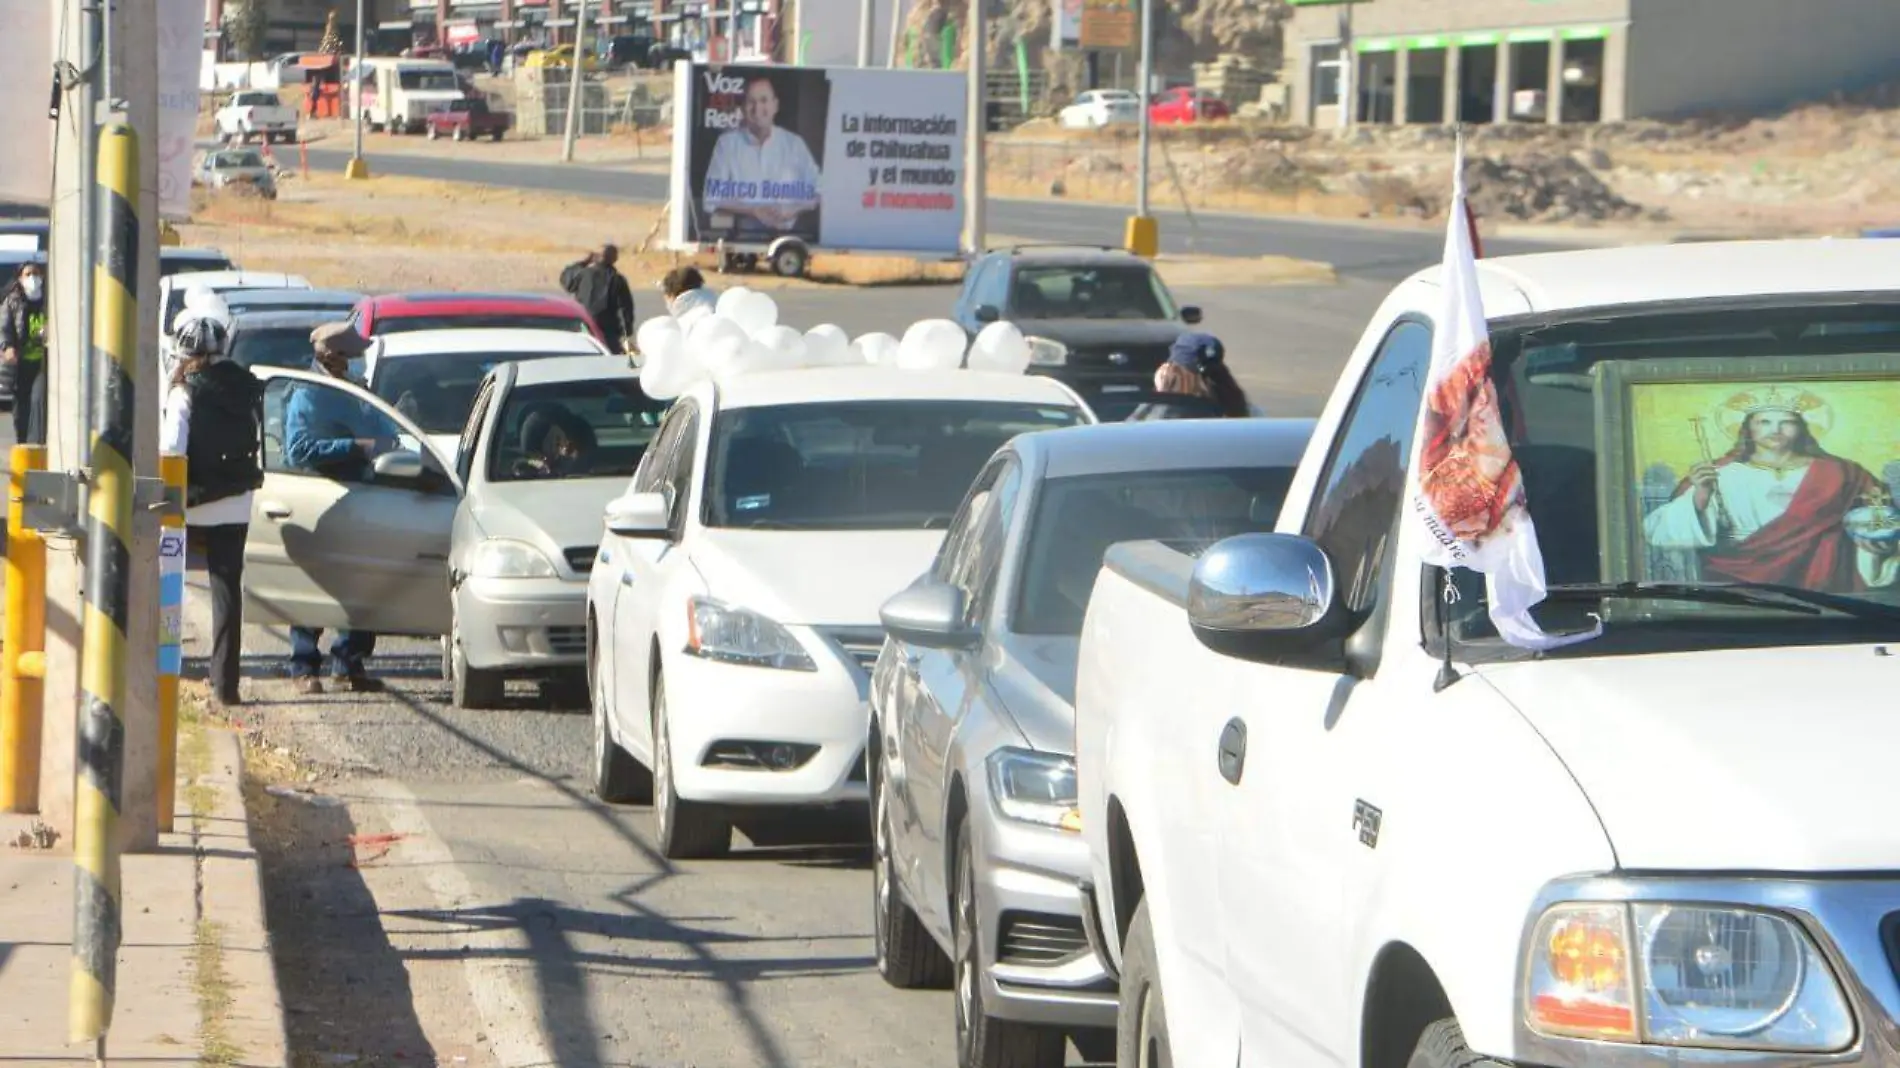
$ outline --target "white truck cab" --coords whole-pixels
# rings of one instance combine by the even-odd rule
[[[1193,558],[1153,541],[1115,546],[1095,584],[1083,631],[1077,691],[1077,769],[1083,832],[1091,850],[1092,940],[1121,977],[1120,1065],[1438,1067],[1900,1065],[1900,839],[1883,817],[1900,801],[1894,766],[1900,631],[1900,439],[1900,246],[1871,240],[1681,245],[1502,258],[1479,263],[1499,405],[1543,553],[1550,594],[1534,615],[1546,633],[1603,632],[1595,639],[1537,654],[1505,644],[1487,620],[1483,576],[1425,565],[1426,526],[1402,513],[1440,296],[1437,268],[1402,282],[1374,316],[1324,411],[1274,532],[1232,538]]]
[[[360,103],[371,128],[393,134],[420,133],[428,115],[464,98],[455,66],[447,60],[377,57],[366,60]]]

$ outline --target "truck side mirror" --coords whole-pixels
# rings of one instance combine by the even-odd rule
[[[1196,563],[1188,586],[1187,615],[1194,634],[1204,645],[1222,654],[1280,666],[1341,672],[1348,670],[1342,642],[1351,626],[1350,614],[1339,600],[1331,561],[1323,549],[1308,538],[1282,534],[1244,534],[1220,541],[1205,552]]]

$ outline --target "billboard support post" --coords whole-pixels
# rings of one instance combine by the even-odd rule
[[[965,141],[966,158],[965,175],[966,202],[964,243],[968,254],[973,257],[981,254],[986,246],[985,225],[986,192],[987,94],[986,30],[984,0],[969,0],[966,35],[967,60],[968,130]]]
[[[364,129],[363,80],[365,73],[366,35],[366,23],[365,0],[356,0],[355,55],[351,74],[353,109],[353,153],[346,166],[345,179],[368,179],[369,173],[363,154]]]
[[[875,16],[876,0],[861,0],[860,7],[859,35],[857,61],[857,66],[861,68],[871,67]]]

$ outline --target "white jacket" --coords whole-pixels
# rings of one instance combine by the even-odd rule
[[[683,328],[688,328],[703,317],[716,313],[717,294],[707,287],[702,287],[681,293],[670,302],[670,312]]]

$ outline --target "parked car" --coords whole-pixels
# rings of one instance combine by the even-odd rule
[[[442,110],[430,113],[424,121],[427,135],[431,140],[446,136],[456,141],[464,141],[485,137],[499,141],[511,126],[512,117],[509,113],[493,111],[483,99],[466,99],[451,102]]]
[[[215,129],[220,139],[226,143],[245,144],[255,136],[267,143],[274,141],[294,142],[297,136],[298,114],[295,108],[284,105],[276,92],[269,90],[246,90],[235,93],[214,115]]]
[[[1073,103],[1060,110],[1058,118],[1064,128],[1101,128],[1117,125],[1132,125],[1138,123],[1140,104],[1139,95],[1127,90],[1111,89],[1107,90],[1090,90],[1080,93]]]
[[[976,259],[967,273],[952,316],[972,334],[998,319],[1016,324],[1031,341],[1032,361],[1027,373],[1058,378],[1080,391],[1092,405],[1152,389],[1154,372],[1166,359],[1174,338],[1202,318],[1198,307],[1180,307],[1148,260],[1119,249],[1082,246],[1019,246],[994,250]]]
[[[309,337],[317,327],[336,320],[334,312],[318,309],[298,309],[286,310],[267,308],[236,313],[232,316],[227,350],[230,359],[246,367],[281,367],[309,369],[314,361],[314,348]]]
[[[1086,610],[1077,680],[1077,760],[1081,831],[1090,848],[1095,941],[1121,974],[1121,1064],[1550,1065],[1876,1064],[1892,1058],[1896,995],[1891,916],[1900,906],[1900,842],[1878,821],[1842,818],[1900,802],[1900,781],[1888,772],[1895,721],[1866,705],[1896,679],[1889,652],[1900,631],[1900,514],[1890,505],[1891,399],[1900,384],[1900,246],[1881,241],[1825,240],[1644,246],[1479,260],[1472,295],[1489,321],[1490,374],[1549,591],[1531,615],[1548,636],[1580,640],[1536,653],[1499,637],[1484,575],[1427,563],[1437,537],[1414,513],[1409,488],[1446,282],[1437,268],[1404,280],[1373,315],[1322,414],[1272,534],[1240,534],[1193,555],[1153,541],[1111,548]],[[1480,491],[1501,455],[1473,417],[1471,477],[1448,484]],[[1726,504],[1696,492],[1706,462]]]
[[[531,68],[568,68],[574,63],[574,46],[570,44],[562,44],[550,48],[533,51],[527,55],[522,65]],[[583,68],[585,72],[592,73],[600,70],[600,63],[596,56],[590,53],[583,57]]]
[[[1174,87],[1156,95],[1148,106],[1151,124],[1177,124],[1228,119],[1232,117],[1231,109],[1225,100],[1209,92],[1189,87]]]
[[[371,391],[394,406],[430,434],[439,454],[453,462],[478,390],[486,375],[498,364],[560,356],[608,355],[606,347],[589,335],[576,332],[494,329],[460,329],[427,331],[375,337],[363,360],[363,381]]]
[[[352,313],[351,320],[360,334],[370,337],[427,330],[456,329],[540,329],[587,333],[602,340],[601,331],[580,303],[567,295],[464,292],[415,292],[367,296]]]
[[[245,189],[253,190],[267,199],[275,199],[277,192],[275,170],[257,150],[249,148],[215,149],[205,153],[195,177],[198,184],[214,191]]]
[[[610,70],[643,66],[657,41],[650,35],[617,35],[603,41],[599,50],[599,56]]]
[[[1209,543],[1227,535],[1271,529],[1312,424],[1301,420],[1141,422],[1025,434],[1004,447],[977,476],[928,574],[884,604],[881,615],[888,638],[873,674],[868,742],[873,808],[875,934],[879,971],[894,986],[951,985],[959,1065],[1062,1068],[1067,1036],[1091,1063],[1113,1060],[1116,988],[1086,940],[1079,883],[1089,876],[1089,854],[1075,824],[1074,697],[1076,655],[1089,591],[1110,543],[1159,537]]]
[[[223,295],[239,289],[310,289],[310,283],[301,276],[277,272],[231,270],[187,273],[161,277],[159,284],[160,329],[161,339],[168,338],[175,328],[176,315],[183,309],[186,292],[193,286],[201,286],[216,294]]]
[[[236,268],[227,255],[217,249],[176,246],[165,246],[160,249],[160,276],[165,277],[177,274],[228,271]]]
[[[597,554],[604,506],[623,491],[658,429],[667,405],[644,395],[636,371],[623,356],[579,356],[500,364],[482,385],[459,445],[456,462],[463,495],[457,511],[450,552],[451,627],[444,639],[443,669],[456,707],[478,709],[500,704],[508,678],[532,678],[584,696],[587,579]],[[571,458],[549,457],[546,438],[556,432],[576,450]]]
[[[331,321],[342,321],[363,298],[363,294],[353,291],[293,287],[279,288],[250,287],[228,290],[218,294],[226,309],[235,314],[251,311],[274,310],[304,310],[327,312]]]
[[[654,800],[659,848],[667,858],[723,856],[729,849],[735,812],[862,805],[868,795],[863,744],[868,676],[883,643],[877,606],[927,567],[971,478],[1002,443],[1020,432],[1091,422],[1091,413],[1071,390],[1049,379],[989,372],[826,368],[759,372],[693,387],[676,401],[627,493],[608,506],[601,549],[590,577],[588,659],[595,724],[595,790],[604,801]]]
[[[649,69],[660,70],[670,70],[679,61],[692,62],[695,57],[692,49],[664,42],[657,42],[649,48],[644,65]]]

